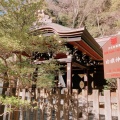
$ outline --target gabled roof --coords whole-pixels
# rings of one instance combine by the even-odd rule
[[[100,46],[90,34],[87,30],[86,28],[81,28],[75,29],[62,26],[55,23],[49,23],[51,22],[44,24],[40,26],[35,26],[31,28],[31,33],[35,35],[38,35],[42,33],[43,34],[47,36],[50,36],[52,34],[56,34],[60,36],[58,37],[65,38],[66,38],[69,44],[73,45],[75,47],[79,50],[91,57],[94,60],[102,60],[102,50]]]

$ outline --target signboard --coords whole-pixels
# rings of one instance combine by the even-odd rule
[[[113,37],[108,41],[107,42],[103,47],[103,54],[104,68],[104,77],[107,78],[119,78],[120,76],[120,36],[117,36]]]

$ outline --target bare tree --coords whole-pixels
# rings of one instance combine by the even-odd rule
[[[118,12],[114,12],[119,8],[119,1],[117,0],[116,1],[112,0],[99,0],[101,1],[95,0],[59,0],[49,0],[47,1],[48,5],[48,9],[52,12],[52,15],[56,17],[56,22],[63,25],[74,28],[76,28],[80,27],[85,26],[89,29],[90,29],[91,33],[95,36],[102,36],[108,34],[110,34],[111,29],[109,28],[116,26],[116,23],[112,22],[111,23],[111,19],[113,19],[117,22],[118,26],[119,25],[119,21],[115,18],[119,15],[115,16],[113,14]],[[111,13],[112,10],[114,10],[115,11]],[[110,4],[113,3],[112,5]],[[112,17],[114,16],[114,18]],[[112,30],[113,32],[113,29]]]

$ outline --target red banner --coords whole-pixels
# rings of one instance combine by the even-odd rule
[[[103,54],[104,68],[104,77],[107,78],[119,78],[120,76],[120,36],[117,36],[113,37],[108,41],[107,42],[103,47]]]

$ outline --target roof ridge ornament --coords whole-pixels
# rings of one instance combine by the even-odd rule
[[[49,15],[45,15],[43,8],[42,10],[38,10],[36,13],[37,17],[37,22],[42,24],[51,23],[52,23],[52,18],[49,17]]]
[[[31,30],[35,30],[39,29],[40,26],[45,25],[49,23],[52,23],[52,18],[49,17],[49,15],[45,15],[43,8],[42,10],[38,10],[35,12],[36,18],[37,18],[35,22],[33,22],[33,26],[29,29]]]

